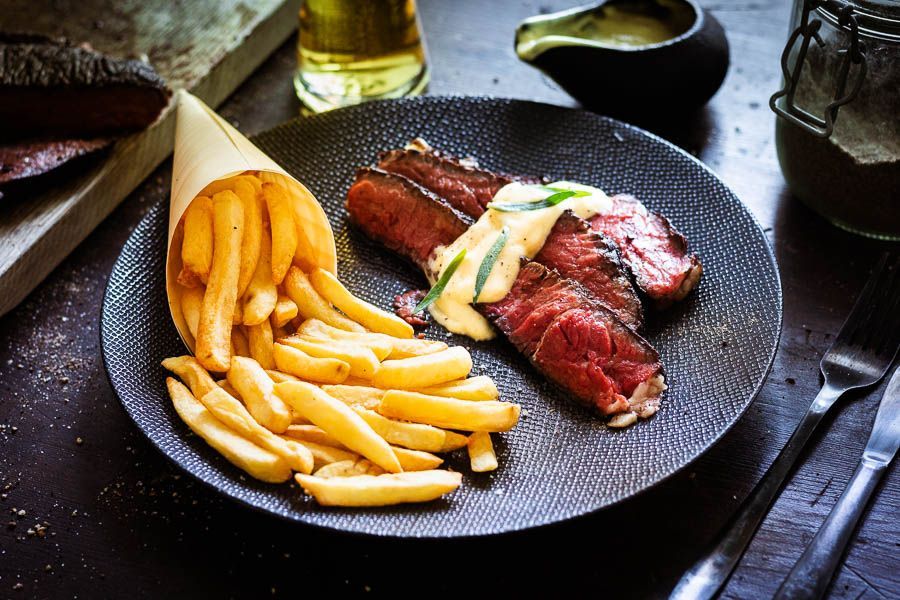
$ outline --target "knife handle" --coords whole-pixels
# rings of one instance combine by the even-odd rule
[[[783,449],[762,479],[742,504],[730,522],[713,543],[705,555],[686,572],[670,595],[668,600],[708,600],[714,597],[727,580],[749,544],[812,434],[825,414],[845,390],[834,387],[826,382]]]
[[[776,600],[817,600],[823,596],[841,559],[842,555],[873,492],[886,469],[886,464],[864,459],[860,463],[848,485],[814,538],[782,584],[775,596]]]

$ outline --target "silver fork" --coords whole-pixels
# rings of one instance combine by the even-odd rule
[[[773,464],[705,555],[680,580],[670,596],[670,600],[711,599],[728,579],[781,488],[811,435],[827,412],[845,392],[875,384],[883,377],[896,355],[900,338],[900,320],[897,303],[900,298],[900,260],[883,255],[834,342],[821,360],[820,366],[825,383],[790,439]]]

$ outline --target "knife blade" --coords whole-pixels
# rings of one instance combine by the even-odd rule
[[[875,465],[886,466],[892,460],[900,446],[900,366],[894,372],[883,396],[877,413],[874,426],[863,454],[863,461],[869,461]]]

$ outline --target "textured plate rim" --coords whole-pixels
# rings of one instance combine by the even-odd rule
[[[732,189],[707,165],[683,149],[651,132],[614,118],[581,109],[528,100],[498,96],[450,94],[374,101],[315,115],[294,118],[257,133],[254,137],[288,127],[298,122],[327,119],[333,114],[361,110],[370,110],[372,105],[427,103],[437,101],[477,101],[489,103],[519,104],[579,113],[633,131],[667,147],[698,166],[708,175],[719,182],[733,197],[746,213],[764,243],[765,253],[774,275],[777,322],[772,345],[768,352],[768,363],[742,406],[724,426],[688,459],[649,485],[630,494],[598,506],[558,518],[551,518],[544,522],[521,527],[501,527],[487,532],[474,534],[422,535],[405,535],[349,529],[305,520],[302,512],[283,514],[253,503],[247,499],[194,473],[168,452],[149,434],[128,405],[123,401],[111,376],[106,347],[107,343],[112,274],[119,269],[125,247],[132,238],[130,234],[111,269],[102,300],[99,331],[101,356],[107,380],[120,404],[134,424],[156,449],[172,463],[212,490],[257,512],[319,530],[355,537],[361,536],[381,539],[460,540],[506,535],[558,526],[625,503],[664,483],[690,466],[720,441],[746,413],[759,394],[772,370],[779,346],[783,328],[783,293],[780,270],[771,245],[755,215]],[[149,213],[140,219],[139,224],[150,217]]]

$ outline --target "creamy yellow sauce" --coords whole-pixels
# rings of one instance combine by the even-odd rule
[[[554,206],[541,209],[510,212],[489,209],[466,232],[450,245],[438,248],[429,266],[433,277],[437,278],[454,257],[464,248],[468,252],[437,300],[428,307],[434,319],[450,331],[479,340],[492,339],[495,333],[489,322],[472,307],[476,278],[481,264],[505,225],[509,230],[508,240],[497,258],[479,297],[479,303],[495,302],[506,296],[518,275],[521,257],[532,258],[539,253],[556,221],[564,210],[570,210],[584,219],[611,209],[611,201],[605,193],[597,188],[564,181],[548,184],[554,188],[587,192],[587,196],[571,197]],[[515,204],[538,201],[550,196],[551,192],[536,186],[511,183],[499,190],[492,202],[496,204]]]

